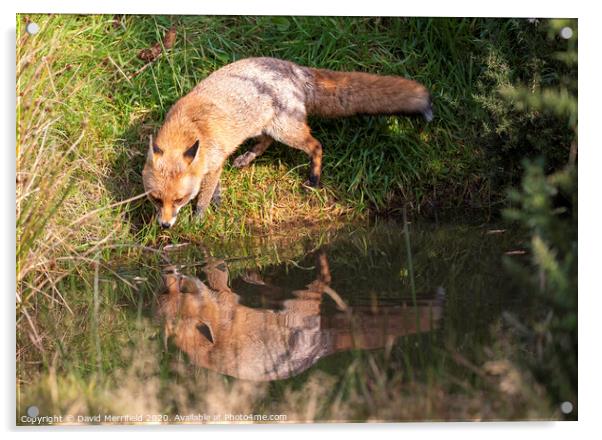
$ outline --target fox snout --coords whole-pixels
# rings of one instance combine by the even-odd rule
[[[159,225],[163,228],[169,228],[174,225],[177,217],[177,213],[172,209],[167,209],[164,207],[159,209],[157,214],[157,218]]]
[[[160,218],[158,220],[161,227],[167,229],[169,228],[175,223],[176,217],[174,217],[169,221],[165,221]]]

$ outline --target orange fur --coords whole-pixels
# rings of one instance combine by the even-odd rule
[[[309,69],[313,73],[317,91],[313,99],[308,104],[308,113],[328,117],[341,117],[362,114],[384,115],[421,113],[425,107],[430,104],[430,94],[424,86],[415,81],[396,76],[384,76],[358,72],[339,72],[323,69]]]

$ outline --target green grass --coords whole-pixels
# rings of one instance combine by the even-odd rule
[[[122,346],[138,339],[143,305],[139,286],[118,275],[120,269],[148,254],[156,260],[143,263],[156,268],[164,245],[190,242],[210,250],[229,242],[238,255],[250,256],[259,245],[262,267],[281,262],[283,247],[291,260],[330,240],[340,225],[409,212],[415,216],[451,209],[484,208],[488,216],[503,206],[506,188],[521,176],[520,159],[544,153],[549,169],[565,163],[573,130],[542,109],[520,110],[506,97],[517,83],[527,86],[520,93],[559,83],[566,71],[554,55],[566,43],[548,39],[545,26],[517,19],[474,19],[291,17],[121,16],[21,15],[17,16],[17,274],[18,382],[42,393],[51,405],[80,404],[78,392],[95,405],[113,401],[118,390],[105,374],[128,364],[118,360]],[[139,196],[143,191],[141,176],[149,135],[155,133],[171,105],[211,72],[233,61],[250,56],[274,56],[310,66],[408,76],[423,83],[433,92],[436,119],[430,124],[411,118],[361,116],[342,120],[310,119],[314,134],[324,146],[323,189],[308,191],[301,189],[309,168],[304,153],[276,144],[246,170],[240,171],[227,165],[222,177],[224,190],[221,208],[212,208],[201,222],[192,218],[190,206],[183,210],[174,229],[159,230],[151,204]],[[146,68],[136,55],[156,43],[172,25],[177,27],[176,44]],[[439,258],[449,258],[450,277],[458,271],[465,250],[453,248],[448,255],[443,250]],[[36,36],[26,35],[23,25],[30,19],[42,27]],[[322,230],[315,244],[305,243],[318,229]],[[58,403],[55,391],[66,397]],[[350,373],[350,384],[358,378]]]
[[[496,210],[508,184],[514,182],[519,173],[518,158],[546,151],[552,165],[568,151],[567,129],[543,112],[520,113],[499,93],[515,83],[526,83],[533,88],[558,82],[560,67],[553,54],[561,44],[548,41],[543,24],[534,25],[522,20],[295,17],[93,16],[55,15],[51,16],[18,16],[18,109],[18,266],[26,268],[48,250],[52,258],[94,249],[100,243],[156,244],[160,238],[172,240],[234,237],[304,225],[360,218],[376,213],[399,215],[404,207],[416,213],[471,206]],[[359,117],[341,120],[311,120],[315,134],[325,147],[323,189],[307,193],[300,188],[309,168],[304,154],[281,145],[274,146],[248,170],[224,169],[225,198],[222,206],[199,223],[185,209],[173,231],[161,232],[153,220],[153,209],[144,198],[122,203],[142,193],[141,173],[149,135],[155,133],[171,104],[214,70],[237,59],[260,55],[280,57],[310,66],[408,76],[426,84],[434,95],[436,120],[430,124],[408,118],[386,117]],[[177,28],[176,44],[134,78],[144,63],[136,57],[140,50],[158,42],[171,25]],[[32,37],[23,32],[26,20],[39,22],[42,31]],[[55,247],[70,251],[50,252]]]
[[[49,65],[49,76],[60,72],[39,98],[60,101],[58,130],[67,138],[77,137],[85,124],[85,137],[77,149],[87,162],[88,172],[102,173],[102,192],[94,203],[123,200],[141,192],[140,173],[149,134],[155,132],[170,105],[213,71],[227,63],[249,56],[275,56],[310,66],[408,76],[424,83],[434,92],[436,121],[428,126],[421,121],[392,117],[359,117],[346,120],[311,120],[314,131],[325,147],[324,186],[340,205],[358,214],[371,211],[398,212],[404,203],[417,210],[425,206],[458,207],[469,201],[479,206],[499,199],[502,187],[495,178],[509,180],[491,167],[489,147],[503,150],[509,142],[502,138],[513,121],[506,113],[503,120],[496,112],[509,111],[497,88],[525,79],[545,84],[542,71],[553,68],[553,60],[543,58],[550,50],[542,32],[523,20],[352,18],[316,17],[202,17],[136,16],[118,17],[117,24],[112,16],[57,16],[34,18],[43,25],[43,32],[25,42],[22,48],[26,53],[34,45],[49,44],[34,56],[37,60],[56,47]],[[262,225],[274,224],[264,217],[265,198],[249,201],[254,192],[263,193],[264,187],[256,188],[248,173],[227,168],[224,177],[231,196],[223,210],[235,209],[239,203],[248,217],[257,218]],[[307,172],[307,160],[303,154],[280,145],[270,149],[256,164],[266,166],[277,182],[283,178],[298,183]],[[174,24],[178,30],[176,45],[135,78],[129,79],[144,63],[136,58],[139,51],[161,40],[166,29]],[[139,203],[132,209],[139,226],[147,222],[151,214]],[[306,198],[295,190],[286,211]],[[240,232],[229,225],[220,232]],[[525,138],[515,133],[512,142]],[[277,194],[268,192],[273,203]],[[491,179],[499,185],[491,189]]]

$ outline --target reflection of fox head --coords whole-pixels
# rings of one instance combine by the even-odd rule
[[[151,137],[145,166],[142,174],[145,191],[158,210],[158,222],[163,227],[171,227],[175,222],[178,211],[199,193],[204,165],[204,149],[200,148],[201,136],[195,123],[180,110],[179,106],[175,106],[169,113],[154,142]]]
[[[218,329],[218,312],[215,295],[206,285],[196,278],[173,274],[164,275],[165,293],[160,299],[159,313],[165,320],[165,337],[175,337],[176,344],[183,348],[186,352],[194,353],[194,357],[197,362],[207,362],[207,358],[214,346],[215,333]]]

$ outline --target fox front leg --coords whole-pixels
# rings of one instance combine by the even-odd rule
[[[217,208],[221,205],[221,183],[220,179],[218,179],[216,184],[215,189],[211,198],[211,204]]]
[[[201,186],[201,189],[199,193],[195,211],[195,215],[199,217],[203,216],[210,203],[213,202],[215,206],[219,206],[221,199],[221,187],[220,182],[221,168],[220,170],[208,173],[205,177]]]

